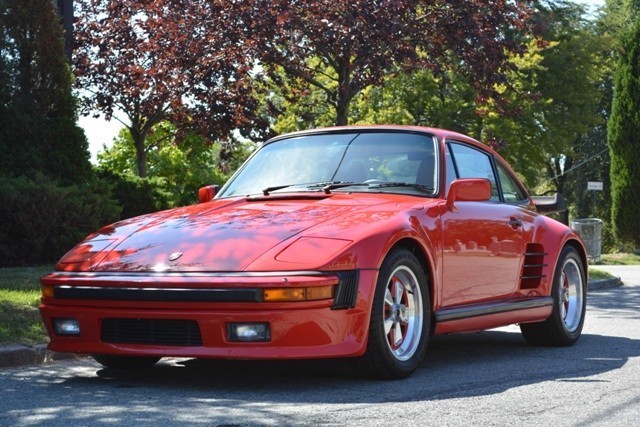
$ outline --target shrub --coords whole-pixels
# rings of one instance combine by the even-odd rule
[[[130,174],[118,173],[103,169],[99,169],[97,172],[98,179],[112,190],[113,197],[122,207],[120,218],[123,219],[165,209],[172,207],[172,194],[164,180],[157,178],[142,178]]]
[[[111,197],[111,189],[95,181],[73,186],[60,186],[43,175],[39,175],[34,178],[20,177],[0,180],[0,217],[4,219],[0,224],[0,266],[8,266],[31,265],[55,261],[88,234],[103,225],[117,220],[120,214],[121,208]]]

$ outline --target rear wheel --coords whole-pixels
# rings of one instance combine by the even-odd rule
[[[416,370],[424,355],[428,343],[430,324],[430,305],[426,274],[417,258],[407,249],[396,249],[391,252],[384,261],[380,270],[374,297],[366,352],[364,356],[357,361],[358,368],[368,375],[380,378],[391,379],[405,378]]]
[[[568,245],[562,251],[554,275],[554,280],[552,288],[553,308],[551,316],[545,322],[521,324],[520,328],[526,341],[535,345],[558,346],[569,346],[573,344],[579,339],[583,326],[586,307],[586,272],[582,261],[576,249]]]
[[[157,363],[160,359],[160,357],[132,356],[111,355],[103,354],[95,354],[91,356],[99,363],[106,367],[120,369],[137,369],[150,367]]]

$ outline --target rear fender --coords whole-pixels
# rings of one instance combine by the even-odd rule
[[[543,247],[546,254],[545,259],[546,267],[542,270],[545,276],[537,290],[542,295],[550,295],[553,282],[553,278],[556,266],[563,248],[568,245],[572,246],[577,250],[580,257],[586,270],[588,265],[586,248],[581,238],[577,233],[567,226],[557,221],[543,215],[539,215],[536,219],[535,232],[533,239],[534,243],[540,243]]]

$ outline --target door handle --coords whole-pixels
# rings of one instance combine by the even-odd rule
[[[519,219],[512,216],[508,222],[508,224],[514,229],[516,229],[522,227],[522,220]]]

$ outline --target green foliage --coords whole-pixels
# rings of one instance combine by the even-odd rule
[[[366,87],[352,105],[348,122],[358,124],[390,123],[441,127],[472,135],[495,148],[521,175],[529,187],[533,187],[561,172],[549,168],[548,164],[576,155],[575,140],[603,121],[600,115],[601,83],[608,68],[604,66],[602,42],[590,25],[582,21],[573,9],[558,12],[566,15],[565,23],[547,31],[547,40],[531,40],[523,54],[510,54],[504,83],[493,87],[498,97],[479,100],[479,93],[464,75],[451,69],[437,74],[425,69],[406,74],[401,73],[388,76],[382,85]],[[289,98],[287,87],[281,84],[280,91],[270,91],[270,100],[277,112],[274,128],[279,132],[330,124],[331,114],[322,104],[325,95],[320,89],[309,87]],[[274,82],[287,81],[281,74],[275,74]]]
[[[447,2],[389,2],[382,5],[378,0],[364,0],[357,2],[322,2],[314,0],[291,1],[287,0],[248,0],[229,4],[240,26],[248,36],[247,44],[269,73],[274,68],[279,72],[284,72],[291,81],[302,81],[321,92],[323,100],[322,108],[328,107],[334,111],[333,125],[347,125],[353,101],[368,87],[380,85],[389,74],[420,69],[436,70],[440,73],[452,68],[469,79],[471,86],[484,96],[493,93],[493,85],[502,80],[507,53],[519,50],[521,38],[528,36],[530,28],[526,5],[513,2],[487,2],[475,0],[451,0]]]
[[[0,224],[0,266],[17,266],[56,261],[67,251],[88,234],[103,225],[112,222],[118,218],[121,209],[111,198],[111,190],[95,180],[75,186],[59,186],[44,175],[38,175],[34,178],[19,177],[0,181],[0,217],[4,219]]]
[[[356,123],[387,123],[417,125],[446,128],[457,131],[468,133],[476,120],[475,109],[475,98],[476,94],[465,77],[451,71],[447,71],[437,76],[428,70],[424,70],[408,74],[400,74],[388,79],[382,87],[368,87],[354,106],[353,119]]]
[[[268,69],[268,75],[263,78],[261,82],[262,103],[267,107],[267,114],[274,118],[273,129],[277,134],[309,129],[310,128],[331,126],[335,124],[335,110],[332,106],[328,93],[306,82],[302,78],[290,78],[280,66],[272,65]],[[318,83],[335,91],[334,70],[323,66],[323,71],[318,77]],[[309,62],[312,67],[321,68],[322,64],[317,58],[310,58]]]
[[[636,23],[622,36],[620,45],[622,49],[614,82],[614,96],[611,115],[608,126],[608,143],[610,148],[611,164],[611,183],[612,201],[611,214],[613,230],[616,237],[624,241],[633,242],[636,246],[640,246],[640,221],[638,217],[640,210],[640,159],[639,153],[640,141],[640,20],[636,16]]]
[[[135,151],[129,132],[125,129],[121,131],[113,146],[98,154],[98,162],[101,169],[108,170],[122,177],[127,176],[126,180],[131,182],[153,182],[161,184],[155,186],[160,192],[154,196],[164,200],[170,206],[191,204],[197,201],[197,192],[200,187],[211,184],[223,184],[228,175],[222,171],[222,166],[232,173],[248,155],[251,147],[239,143],[233,144],[226,150],[219,144],[210,144],[203,138],[194,134],[185,135],[179,144],[175,143],[176,133],[175,127],[167,122],[163,122],[156,126],[147,138],[148,149],[147,156],[149,181],[136,181],[128,176],[134,175],[136,170]],[[118,197],[125,204],[125,211],[128,211],[127,206],[136,201]],[[226,154],[223,160],[222,151]]]
[[[171,195],[164,180],[157,178],[141,178],[133,174],[121,174],[102,169],[97,171],[98,180],[102,182],[105,187],[110,189],[112,196],[122,208],[119,218],[123,219],[141,215],[148,213],[166,209],[171,207]]]
[[[76,126],[75,101],[71,92],[72,76],[66,61],[63,45],[63,31],[51,0],[5,0],[0,5],[0,124],[0,174],[9,177],[38,173],[43,173],[60,182],[70,184],[82,182],[91,176],[87,139],[81,129]]]

